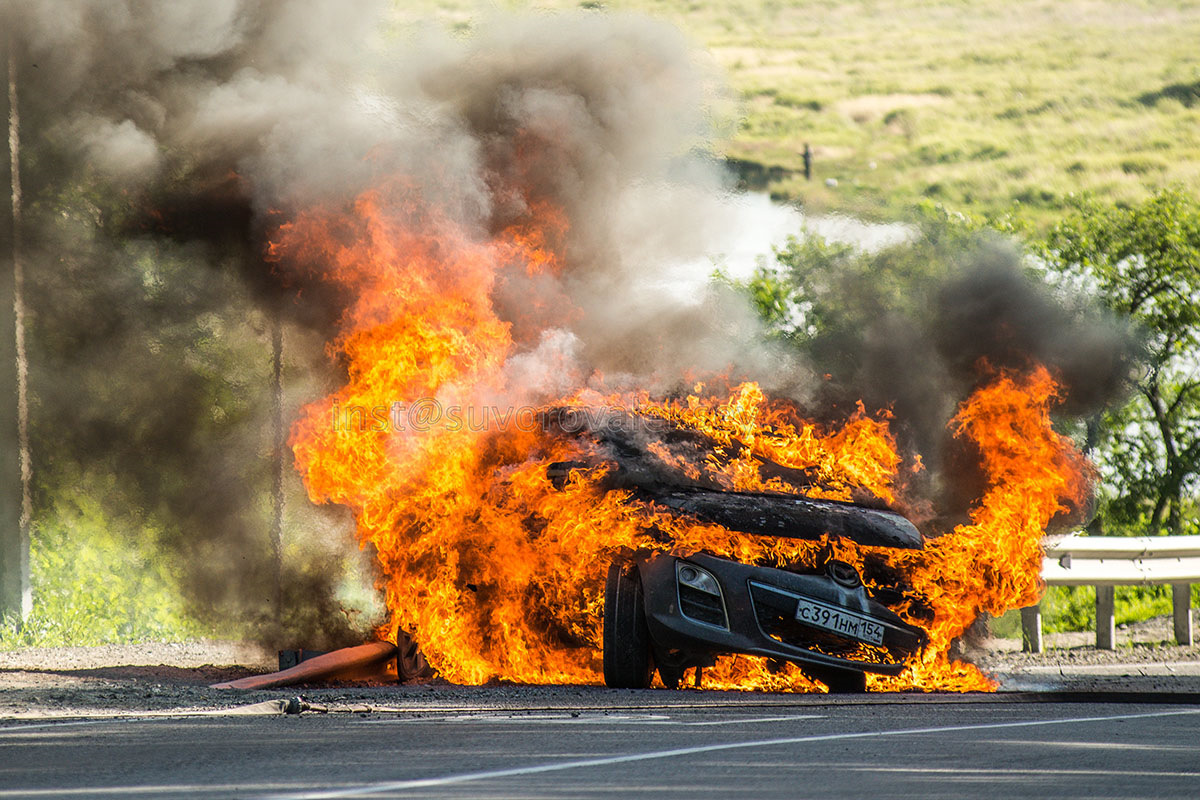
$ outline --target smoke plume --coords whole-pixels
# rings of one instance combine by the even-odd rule
[[[387,202],[429,205],[481,240],[531,213],[544,200],[570,220],[556,246],[565,255],[562,279],[517,279],[495,288],[494,303],[513,328],[512,401],[530,401],[601,373],[608,383],[668,391],[698,373],[724,369],[799,386],[794,357],[759,344],[755,316],[741,299],[680,297],[669,289],[673,268],[705,258],[721,237],[727,181],[710,154],[714,106],[724,102],[712,73],[678,30],[641,17],[585,13],[497,20],[469,39],[409,27],[380,1],[346,6],[331,0],[151,3],[134,0],[39,1],[5,5],[0,21],[16,51],[27,207],[37,454],[44,493],[68,483],[107,499],[113,523],[146,533],[165,558],[174,558],[197,613],[219,619],[237,618],[273,637],[304,636],[306,645],[346,641],[363,620],[347,617],[335,590],[357,558],[346,518],[309,509],[289,468],[285,481],[288,515],[281,558],[270,538],[272,328],[282,326],[286,415],[337,385],[338,369],[323,353],[349,300],[321,279],[322,265],[282,266],[263,257],[276,226],[304,209],[344,207],[368,187],[392,186]],[[567,306],[579,309],[568,325],[557,324]]]
[[[432,208],[481,241],[548,206],[562,211],[562,275],[515,277],[494,288],[492,299],[517,346],[508,363],[511,402],[535,402],[602,378],[606,387],[672,392],[705,373],[760,380],[766,388],[815,404],[817,380],[791,347],[767,343],[747,301],[716,289],[700,299],[671,290],[681,266],[705,261],[729,233],[728,180],[710,151],[726,99],[710,66],[676,29],[642,17],[591,13],[496,19],[467,38],[415,27],[384,2],[251,0],[29,0],[0,11],[17,57],[26,189],[38,451],[45,488],[71,480],[108,498],[141,531],[152,518],[156,548],[176,561],[198,613],[242,619],[266,633],[311,646],[348,640],[364,620],[344,613],[336,589],[358,557],[346,517],[309,508],[288,469],[281,597],[272,597],[278,560],[270,538],[272,329],[282,326],[286,415],[338,384],[338,368],[323,352],[350,300],[321,278],[322,265],[284,265],[266,258],[268,241],[280,225],[306,209],[347,207],[362,191],[382,187],[389,214],[410,215],[409,203]],[[1009,349],[1057,363],[1068,376],[1072,399],[1089,404],[1109,389],[1115,350],[1106,337],[1042,335],[1055,309],[1025,291],[1012,270],[983,265],[949,281],[932,296],[933,326],[883,310],[855,336],[856,371],[843,373],[845,387],[919,431],[944,430],[948,400],[961,398],[980,356],[1002,367]]]
[[[800,295],[818,307],[834,311],[823,316],[819,330],[803,342],[816,367],[827,376],[811,409],[815,416],[835,414],[860,400],[870,409],[889,409],[903,450],[921,454],[923,469],[912,477],[907,496],[917,504],[905,510],[931,533],[945,532],[962,523],[984,489],[977,452],[946,424],[965,397],[1003,372],[1023,373],[1040,364],[1049,368],[1059,387],[1059,413],[1064,420],[1094,415],[1130,389],[1136,361],[1135,341],[1128,327],[1099,310],[1094,302],[1080,296],[1059,296],[1031,270],[1014,244],[989,234],[931,235],[919,229],[915,238],[875,254],[855,254],[800,288]],[[1080,508],[1063,520],[1078,523],[1087,510]]]

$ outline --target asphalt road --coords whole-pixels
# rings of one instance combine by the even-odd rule
[[[1200,705],[1097,702],[1027,702],[1035,696],[866,698],[858,699],[656,692],[542,691],[505,692],[503,702],[484,692],[476,702],[422,704],[408,700],[400,710],[264,716],[233,715],[0,722],[0,797],[461,798],[851,798],[1034,797],[1055,798],[1200,797]]]

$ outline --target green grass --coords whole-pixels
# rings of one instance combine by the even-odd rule
[[[1200,62],[1195,55],[1200,36],[1200,4],[1193,2],[1056,2],[1052,0],[888,1],[786,3],[779,1],[704,3],[691,0],[610,0],[602,4],[544,0],[532,4],[498,3],[489,8],[557,10],[602,6],[607,10],[643,12],[673,22],[711,55],[741,99],[741,120],[725,151],[731,157],[792,172],[765,188],[816,209],[887,218],[901,216],[925,197],[957,210],[987,214],[1015,211],[1037,225],[1048,224],[1070,194],[1088,192],[1107,200],[1132,201],[1167,183],[1200,184]],[[397,19],[432,18],[457,31],[467,31],[487,20],[480,3],[469,0],[420,0],[397,5]],[[803,181],[801,155],[806,141],[814,147],[816,181]],[[836,188],[825,187],[825,178],[837,178]]]
[[[85,498],[75,498],[79,505],[69,508],[57,507],[43,517],[48,521],[38,526],[32,538],[31,557],[33,612],[22,626],[10,618],[0,623],[0,651],[32,646],[85,646],[110,643],[187,640],[212,633],[186,618],[173,576],[148,550],[115,533],[104,523],[102,513]]]

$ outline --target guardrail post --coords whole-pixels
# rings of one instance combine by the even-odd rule
[[[1172,584],[1173,619],[1175,639],[1179,645],[1190,647],[1194,644],[1192,623],[1193,619],[1191,604],[1191,584]]]
[[[1020,609],[1022,630],[1022,648],[1023,652],[1038,653],[1043,652],[1042,618],[1040,604]]]
[[[1096,586],[1096,649],[1115,650],[1115,586]]]

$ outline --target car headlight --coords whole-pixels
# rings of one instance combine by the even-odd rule
[[[721,591],[718,583],[712,574],[698,567],[680,561],[677,565],[677,575],[680,583],[700,591],[720,597]]]

